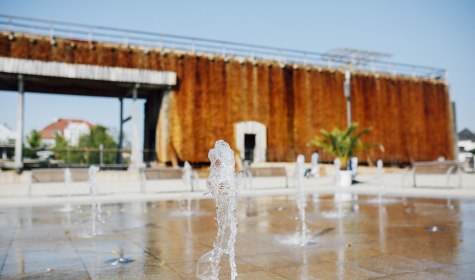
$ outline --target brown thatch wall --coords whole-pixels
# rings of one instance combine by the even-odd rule
[[[224,139],[235,147],[234,128],[236,122],[254,120],[267,125],[269,161],[292,161],[297,153],[304,153],[308,158],[314,149],[307,147],[307,142],[323,128],[328,130],[346,126],[346,103],[343,93],[343,72],[326,69],[294,67],[270,62],[251,63],[251,62],[170,52],[149,51],[112,45],[57,39],[57,44],[53,47],[46,38],[35,39],[18,36],[15,41],[9,41],[4,33],[0,38],[0,56],[5,56],[64,62],[175,71],[178,75],[179,83],[171,97],[169,118],[170,152],[175,152],[181,160],[196,162],[207,162],[207,152],[217,139]],[[397,76],[381,76],[365,73],[357,73],[352,75],[352,119],[363,127],[373,126],[373,131],[364,141],[384,144],[386,152],[375,150],[366,152],[360,157],[364,161],[371,161],[380,158],[387,162],[401,162],[413,160],[432,160],[442,156],[453,159],[452,119],[447,86],[443,82],[426,79],[415,79]],[[333,159],[328,155],[322,154],[322,159],[328,161]],[[168,160],[168,155],[159,154],[159,159]]]
[[[354,120],[360,123],[362,127],[373,127],[373,132],[364,139],[368,142],[382,143],[386,150],[385,154],[375,150],[364,153],[364,157],[377,158],[383,158],[387,161],[399,162],[413,160],[433,160],[439,156],[443,156],[447,158],[453,158],[452,122],[450,104],[447,88],[445,84],[428,80],[390,77],[380,77],[365,75],[357,75],[352,77],[352,115]]]

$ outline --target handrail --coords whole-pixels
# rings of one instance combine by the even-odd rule
[[[240,43],[218,40],[176,35],[164,33],[141,31],[129,29],[123,29],[66,22],[0,14],[0,30],[12,33],[18,33],[47,36],[52,39],[60,38],[120,44],[148,49],[152,48],[200,53],[232,57],[236,56],[252,60],[271,60],[286,64],[309,65],[332,68],[358,70],[416,77],[446,79],[446,70],[441,68],[400,63],[382,60],[373,60],[366,58],[355,58],[348,55],[340,55],[265,46],[261,45]]]

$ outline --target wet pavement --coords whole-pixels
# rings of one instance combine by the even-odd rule
[[[473,279],[475,272],[475,200],[451,200],[423,198],[412,198],[389,200],[384,204],[375,203],[375,196],[361,196],[353,202],[334,202],[333,196],[313,197],[309,194],[307,204],[307,227],[317,240],[315,244],[305,246],[289,245],[282,241],[295,234],[299,225],[295,196],[241,197],[238,205],[239,217],[236,256],[238,279]],[[191,207],[193,214],[187,216],[185,202],[173,200],[166,201],[108,204],[102,205],[102,214],[93,231],[90,205],[75,205],[72,212],[59,212],[59,206],[20,208],[22,207],[0,208],[0,279],[194,279],[198,257],[211,250],[216,233],[214,200],[209,199],[193,200]],[[125,257],[136,260],[128,264],[109,265],[106,261],[118,257],[122,248]],[[230,279],[227,258],[223,258],[219,279]],[[90,238],[92,231],[100,235]]]

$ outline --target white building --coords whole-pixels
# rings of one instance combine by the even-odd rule
[[[5,124],[0,124],[0,144],[13,144],[15,141],[16,137],[16,133],[12,130]]]
[[[475,134],[473,133],[468,129],[464,129],[458,133],[458,144],[457,142],[459,152],[458,154],[458,158],[459,162],[465,162],[466,157],[471,157],[474,155],[469,151],[475,150]]]
[[[70,145],[75,146],[79,145],[79,140],[82,135],[89,134],[94,125],[87,121],[79,119],[58,119],[53,122],[40,131],[42,138],[42,142],[47,145],[51,146],[55,144],[55,135],[58,134],[66,139]]]
[[[16,133],[12,130],[5,124],[0,124],[0,160],[6,160],[13,154],[15,139],[16,141]]]

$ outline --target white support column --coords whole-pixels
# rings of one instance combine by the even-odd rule
[[[18,100],[17,123],[17,132],[15,144],[15,169],[23,169],[23,157],[22,153],[23,135],[24,110],[24,86],[23,75],[19,74],[18,77]]]
[[[345,72],[344,91],[344,96],[346,97],[347,103],[347,126],[350,127],[352,119],[351,118],[351,100],[350,81],[351,75],[350,70],[346,70]]]
[[[132,141],[131,162],[130,169],[137,169],[143,166],[141,149],[140,148],[139,138],[138,117],[137,100],[138,90],[140,85],[136,84],[133,89],[132,93],[133,97],[131,118],[132,124]]]

